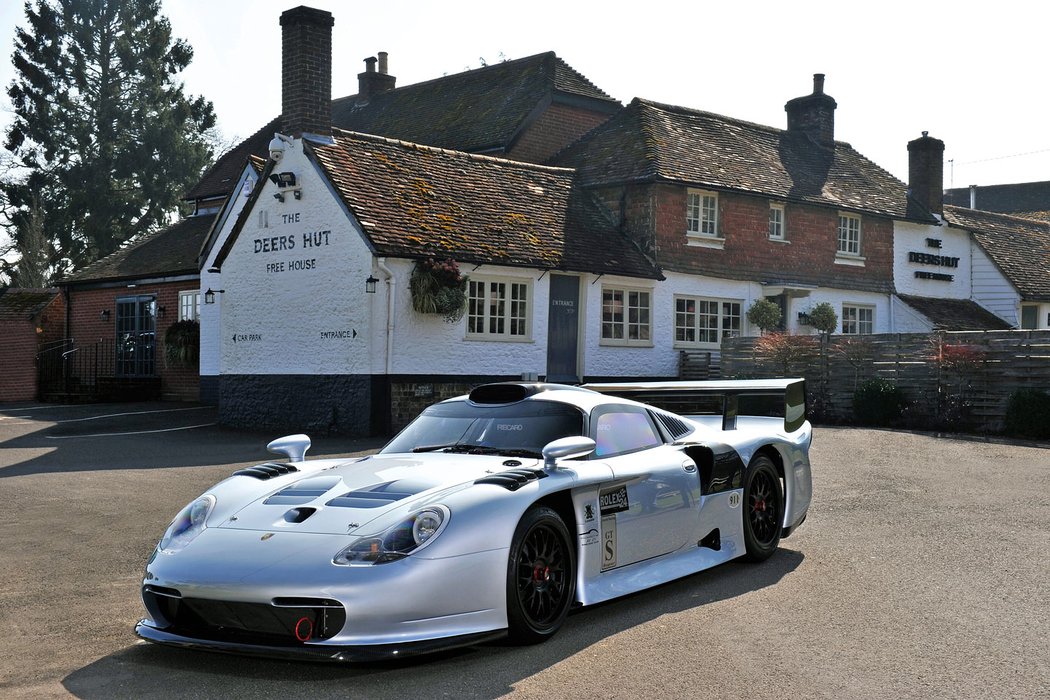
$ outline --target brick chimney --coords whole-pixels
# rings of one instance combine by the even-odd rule
[[[817,143],[831,147],[834,141],[834,114],[837,104],[833,98],[823,92],[824,74],[814,74],[813,94],[789,100],[785,105],[787,116],[787,128],[789,132],[808,133]]]
[[[923,131],[921,137],[908,143],[909,161],[909,176],[908,187],[911,197],[931,212],[939,215],[943,213],[943,165],[944,141],[928,136],[928,132]]]
[[[379,52],[377,57],[369,57],[364,59],[366,66],[365,72],[358,74],[359,84],[357,103],[362,104],[367,103],[371,96],[394,89],[396,78],[388,73],[388,52]]]
[[[282,12],[280,19],[282,30],[282,109],[281,128],[283,133],[299,137],[304,133],[326,136],[332,135],[331,110],[331,55],[333,18],[330,12],[302,6]]]

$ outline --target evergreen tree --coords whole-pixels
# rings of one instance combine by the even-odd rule
[[[0,182],[10,232],[17,249],[24,250],[36,228],[46,232],[46,265],[52,276],[69,272],[116,250],[123,242],[161,227],[176,212],[180,197],[196,180],[211,157],[205,132],[215,125],[213,105],[202,97],[186,96],[176,77],[192,60],[192,49],[185,41],[172,38],[170,23],[159,14],[160,0],[26,0],[27,27],[17,28],[13,61],[18,75],[8,89],[16,117],[6,136],[5,148],[12,153],[22,176]]]

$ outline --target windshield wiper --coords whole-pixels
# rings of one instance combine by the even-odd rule
[[[419,446],[412,449],[413,453],[431,452],[435,451],[444,450],[459,452],[472,447],[473,446],[457,443],[453,443],[449,444],[443,444]]]
[[[451,453],[458,453],[480,455],[495,455],[538,458],[543,455],[535,451],[521,448],[498,448],[481,445],[473,445],[458,443],[450,444],[428,445],[413,448],[412,453],[443,451]]]

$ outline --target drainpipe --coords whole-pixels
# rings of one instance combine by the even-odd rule
[[[394,317],[394,302],[396,294],[396,278],[393,273],[385,264],[385,258],[377,258],[377,266],[380,271],[386,275],[386,282],[388,286],[385,365],[385,371],[389,380],[392,370],[392,348],[395,324]]]

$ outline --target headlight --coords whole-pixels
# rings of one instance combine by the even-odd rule
[[[437,537],[444,528],[449,518],[449,510],[443,506],[431,506],[407,518],[380,535],[362,538],[342,550],[333,558],[333,562],[338,565],[367,564],[379,564],[399,560],[420,549]]]
[[[165,553],[174,553],[184,548],[206,528],[206,521],[216,503],[215,497],[209,494],[200,497],[188,505],[175,517],[162,538],[158,548]]]

